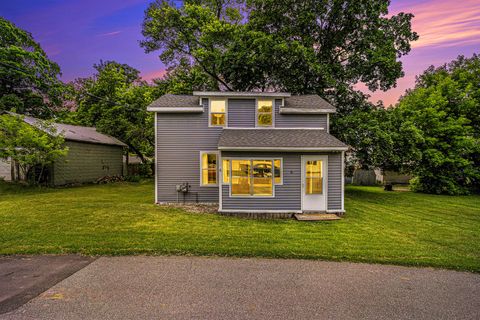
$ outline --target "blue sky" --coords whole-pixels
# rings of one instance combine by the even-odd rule
[[[142,39],[141,28],[144,12],[150,1],[138,0],[17,0],[11,1],[0,1],[0,15],[33,34],[36,41],[40,43],[51,59],[58,63],[62,70],[62,80],[67,81],[93,74],[93,64],[103,60],[115,60],[122,63],[126,63],[140,70],[143,77],[147,80],[164,75],[165,68],[158,58],[158,53],[145,54],[138,42]],[[400,95],[407,89],[414,85],[415,76],[432,64],[437,65],[450,61],[460,54],[470,56],[475,52],[480,52],[480,0],[422,0],[393,0],[389,10],[393,14],[403,11],[414,13],[413,29],[420,34],[420,40],[414,43],[411,53],[403,58],[405,77],[398,80],[398,86],[386,92],[378,91],[372,94],[372,101],[383,100],[386,104],[395,103]],[[357,85],[361,90],[368,91],[361,85]]]

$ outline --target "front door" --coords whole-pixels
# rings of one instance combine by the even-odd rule
[[[326,211],[326,196],[327,192],[326,188],[327,166],[328,156],[308,155],[304,155],[302,158],[302,211]]]

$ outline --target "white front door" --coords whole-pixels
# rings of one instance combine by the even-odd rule
[[[326,211],[327,189],[327,167],[328,156],[308,155],[304,155],[302,158],[302,211]]]

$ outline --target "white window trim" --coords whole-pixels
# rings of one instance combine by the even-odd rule
[[[224,100],[225,102],[225,110],[224,115],[225,113],[225,125],[212,125],[211,120],[211,104],[212,98],[210,97],[208,97],[208,127],[219,128],[228,128],[228,99],[226,98],[216,97],[212,99],[219,100]]]
[[[258,102],[259,98],[256,98],[255,101],[255,128],[263,129],[264,128],[269,129],[271,128],[275,128],[275,109],[276,105],[275,103],[275,99],[271,99],[272,101],[272,125],[268,126],[263,126],[258,124]],[[266,98],[260,99],[262,100],[271,100],[267,98]]]
[[[220,157],[218,151],[200,151],[199,163],[200,183],[199,182],[200,187],[218,187],[219,181],[219,166],[218,162]],[[203,184],[203,169],[202,164],[203,154],[215,154],[217,155],[216,174],[216,183],[214,184]]]
[[[229,197],[232,198],[269,198],[267,199],[275,198],[275,186],[278,185],[283,185],[283,158],[275,157],[277,158],[265,157],[224,157],[221,159],[226,160],[230,160],[229,165],[230,172],[229,173],[229,178],[230,182],[228,184],[224,184],[229,186]],[[280,159],[281,161],[281,170],[282,184],[275,184],[274,173],[272,176],[272,195],[270,196],[254,195],[232,195],[231,189],[232,175],[232,170],[231,168],[232,164],[232,160],[248,160],[252,161],[257,160],[270,160],[272,161],[272,165],[274,165],[274,160],[276,159]],[[223,175],[222,178],[223,180]]]

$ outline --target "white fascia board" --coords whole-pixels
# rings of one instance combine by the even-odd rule
[[[290,97],[291,95],[290,93],[284,92],[233,92],[225,91],[227,92],[213,91],[194,91],[192,96],[211,97],[276,97],[280,98],[285,97]]]
[[[200,113],[204,112],[204,108],[199,106],[200,107],[149,107],[148,106],[147,111],[151,112],[164,113]]]
[[[219,146],[218,149],[224,151],[281,151],[290,152],[305,151],[309,152],[324,151],[345,151],[349,148],[345,147],[225,147]]]
[[[336,113],[336,109],[317,109],[297,108],[281,107],[279,113],[282,114],[325,114]]]

